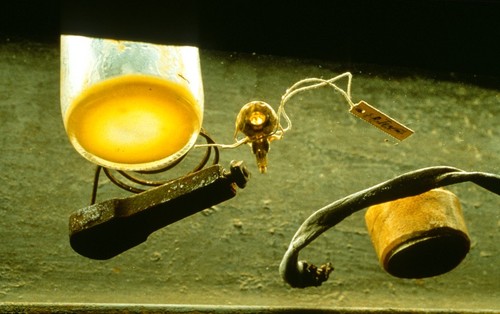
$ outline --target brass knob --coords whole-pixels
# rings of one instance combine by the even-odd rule
[[[436,276],[447,272],[455,268],[464,259],[470,248],[470,241],[459,201],[456,195],[445,189],[440,188],[431,190],[416,196],[408,197],[372,206],[366,212],[365,219],[372,242],[382,267],[391,275],[403,278],[420,278]]]

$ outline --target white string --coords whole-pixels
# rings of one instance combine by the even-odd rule
[[[292,125],[292,121],[286,113],[284,107],[289,100],[298,93],[326,86],[332,87],[344,97],[351,108],[355,106],[355,105],[351,99],[351,89],[352,75],[350,72],[346,72],[327,80],[319,78],[308,78],[300,80],[287,89],[281,98],[280,104],[277,112],[278,118],[278,124],[276,129],[270,134],[268,139],[271,140],[281,139],[283,137],[284,133],[291,129]],[[196,148],[201,147],[210,147],[229,148],[227,149],[236,148],[251,141],[246,137],[236,141],[235,143],[227,145],[228,144],[219,144],[215,143],[211,144],[203,144],[195,145]],[[347,85],[345,90],[333,83],[344,78],[347,78]],[[281,123],[281,117],[286,121],[286,127],[283,127]]]
[[[212,147],[217,147],[223,149],[229,149],[236,148],[244,144],[249,142],[250,139],[247,137],[242,139],[241,139],[236,142],[232,144],[219,144],[215,143],[207,144],[198,144],[194,146],[195,148]]]
[[[350,72],[346,72],[337,76],[327,80],[318,78],[307,78],[299,81],[286,90],[285,94],[282,96],[280,104],[278,110],[278,119],[282,117],[286,120],[287,126],[282,128],[280,121],[278,120],[279,124],[283,133],[291,129],[292,123],[285,111],[284,106],[289,99],[298,93],[303,92],[309,90],[316,89],[325,86],[331,86],[337,91],[344,97],[351,108],[355,106],[351,98],[351,87],[352,75]],[[347,84],[346,91],[339,87],[333,83],[347,76]],[[311,85],[301,86],[305,84],[309,84]]]

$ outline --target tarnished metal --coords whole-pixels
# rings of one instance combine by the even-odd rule
[[[500,195],[500,175],[482,172],[468,172],[453,167],[443,166],[437,166],[415,170],[344,197],[318,210],[305,220],[295,234],[280,264],[280,275],[291,287],[302,288],[313,286],[319,286],[327,280],[333,268],[329,262],[318,267],[303,260],[299,260],[299,252],[320,235],[352,214],[367,207],[408,197],[419,195],[433,189],[453,184],[469,181],[474,183],[493,193]],[[417,253],[423,252],[418,246],[410,252]],[[421,274],[426,272],[420,271]]]
[[[112,199],[83,208],[73,213],[69,219],[69,226],[70,244],[75,251],[84,256],[94,259],[109,259],[145,241],[152,232],[209,207],[229,199],[236,195],[236,187],[243,188],[248,180],[249,174],[242,162],[232,162],[229,172],[219,165],[214,165],[175,180],[163,185],[129,197]]]
[[[270,141],[282,138],[282,128],[279,122],[278,116],[272,107],[267,103],[260,101],[252,101],[242,107],[236,119],[234,139],[237,139],[238,133],[241,132],[246,136],[244,141],[249,143],[252,148],[252,152],[256,155],[256,160],[260,173],[266,173],[267,169],[267,157],[270,147]]]
[[[163,185],[171,181],[171,179],[165,180],[146,180],[142,177],[138,177],[130,172],[119,170],[115,170],[120,176],[127,180],[123,180],[113,174],[110,169],[98,165],[95,172],[90,206],[95,203],[97,195],[98,183],[101,170],[104,172],[110,181],[119,187],[127,191],[134,193],[140,193],[146,191],[145,187],[155,187]],[[206,151],[202,159],[191,172],[196,172],[204,168],[207,164],[212,154],[212,148],[214,152],[214,156],[212,161],[212,165],[218,164],[220,155],[218,147],[208,145]],[[144,175],[161,173],[171,169],[184,159],[185,155],[173,163],[159,169],[144,171],[136,171],[135,173]],[[203,137],[207,142],[207,144],[214,144],[215,142],[205,130],[201,129],[199,135]],[[131,183],[134,183],[138,186],[131,185]]]
[[[450,191],[442,188],[437,188],[420,194],[370,206],[366,212],[365,217],[366,225],[374,247],[382,267],[393,276],[404,278],[422,278],[440,275],[454,269],[465,258],[470,248],[470,239],[458,197]]]

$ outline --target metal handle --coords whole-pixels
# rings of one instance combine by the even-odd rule
[[[163,185],[129,197],[117,199],[112,199],[83,208],[73,213],[69,219],[69,227],[70,243],[73,249],[80,254],[89,258],[102,260],[111,258],[145,241],[152,232],[216,204],[236,196],[236,186],[243,188],[248,180],[249,174],[241,162],[233,162],[229,172],[219,165],[214,165]]]

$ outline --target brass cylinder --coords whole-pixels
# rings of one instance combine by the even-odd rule
[[[431,190],[422,194],[372,206],[367,210],[365,218],[369,234],[382,267],[391,275],[402,278],[420,278],[436,276],[447,272],[455,268],[464,259],[470,248],[470,241],[462,213],[461,205],[456,195],[445,189],[440,188]]]

